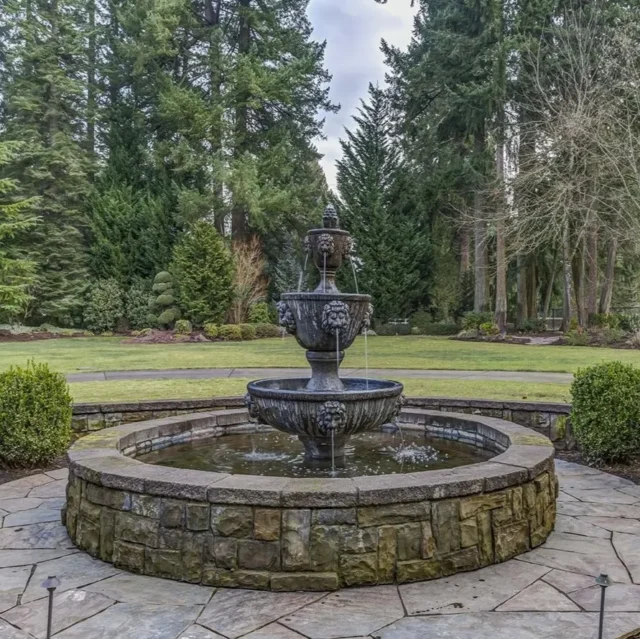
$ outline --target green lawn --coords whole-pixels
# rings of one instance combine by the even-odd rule
[[[0,371],[12,365],[24,365],[29,358],[48,362],[55,369],[64,373],[89,371],[184,368],[269,367],[308,366],[303,351],[292,338],[235,343],[202,343],[161,345],[139,344],[124,344],[120,338],[79,338],[29,342],[0,343]],[[405,337],[369,337],[369,366],[375,368],[442,369],[565,372],[574,372],[580,367],[613,360],[640,365],[640,351],[580,347],[529,346],[455,341],[436,337],[409,336]],[[361,368],[365,365],[363,338],[358,338],[346,357],[344,367]]]
[[[141,380],[134,383],[130,381],[72,383],[70,387],[75,402],[97,402],[130,401],[146,399],[185,399],[232,395],[244,395],[249,379],[231,378],[201,380]],[[509,400],[548,401],[569,402],[569,385],[545,383],[534,384],[514,382],[493,381],[487,382],[471,380],[432,380],[400,379],[405,385],[405,393],[410,396],[451,397],[466,397]]]

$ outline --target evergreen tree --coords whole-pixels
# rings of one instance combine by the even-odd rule
[[[185,317],[200,327],[208,322],[221,323],[233,300],[233,259],[231,253],[211,223],[201,219],[182,238],[175,248],[170,271],[175,278],[178,294],[178,303]]]
[[[37,223],[37,218],[30,213],[35,201],[17,197],[18,185],[14,179],[0,177],[0,321],[13,321],[23,316],[31,299],[30,289],[35,281],[35,264],[28,257],[17,240]],[[0,171],[4,171],[16,157],[18,149],[15,145],[0,142]]]
[[[2,21],[9,39],[2,79],[4,140],[24,142],[24,149],[9,176],[19,178],[25,195],[38,197],[36,209],[42,221],[31,232],[27,244],[29,255],[37,264],[37,278],[33,289],[34,301],[30,311],[30,316],[64,325],[79,321],[87,282],[86,247],[83,235],[86,224],[83,206],[89,191],[88,175],[90,167],[84,141],[84,46],[84,7],[81,0],[51,0],[44,2],[15,0],[4,3]]]
[[[355,131],[346,130],[346,140],[341,141],[344,156],[338,162],[338,185],[342,206],[343,225],[352,233],[355,243],[360,287],[373,295],[377,319],[385,321],[395,317],[405,317],[427,303],[427,269],[430,249],[428,232],[415,212],[416,207],[408,169],[402,162],[397,144],[391,133],[391,113],[384,91],[369,85],[369,103],[363,102],[354,120],[357,125]]]

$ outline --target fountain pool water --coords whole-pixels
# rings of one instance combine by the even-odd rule
[[[491,452],[454,441],[440,439],[418,431],[410,430],[404,434],[397,428],[363,433],[352,437],[345,447],[345,454],[334,472],[329,460],[306,461],[297,436],[275,431],[242,432],[221,437],[213,441],[207,440],[186,443],[155,451],[139,457],[140,461],[156,465],[222,473],[284,477],[347,477],[370,476],[452,468],[486,461],[495,455]]]

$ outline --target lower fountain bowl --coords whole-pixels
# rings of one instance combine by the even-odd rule
[[[306,457],[310,460],[324,460],[343,457],[344,445],[352,435],[375,429],[396,418],[402,407],[403,385],[397,382],[354,378],[342,379],[345,391],[307,391],[308,378],[289,379],[269,379],[252,382],[248,386],[247,403],[252,417],[281,431],[298,436],[305,447]]]

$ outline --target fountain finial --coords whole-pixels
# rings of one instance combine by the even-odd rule
[[[339,220],[336,208],[331,202],[326,207],[323,214],[323,227],[326,229],[333,229],[338,228],[339,224]]]

